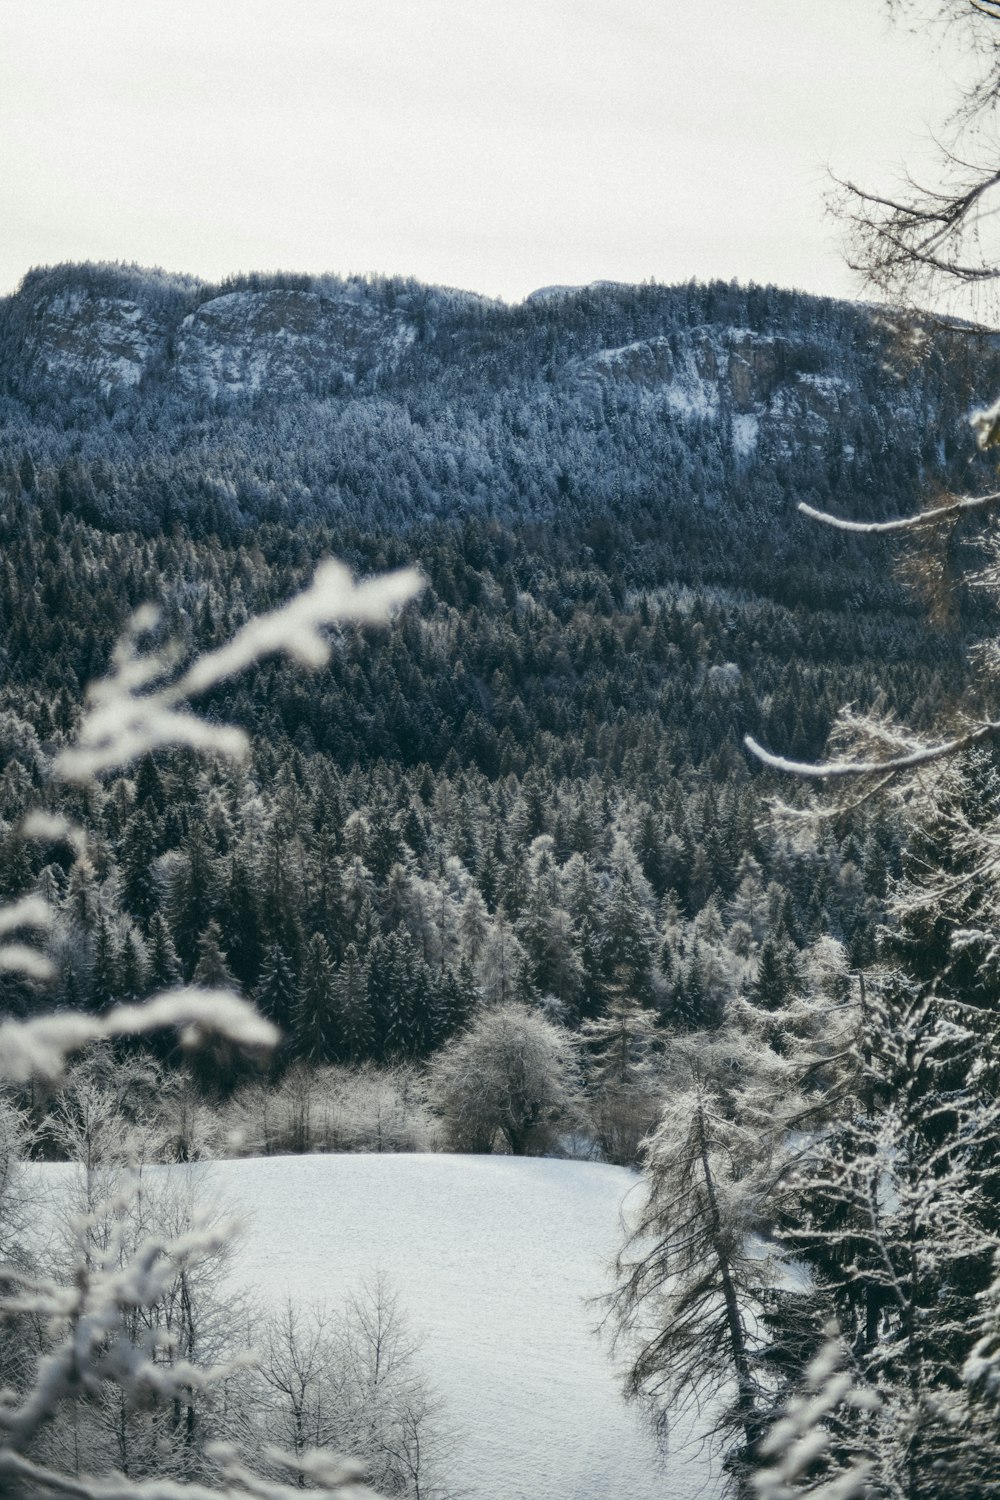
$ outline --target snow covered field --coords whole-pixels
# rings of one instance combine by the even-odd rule
[[[715,1500],[720,1479],[689,1426],[677,1424],[664,1462],[640,1413],[623,1402],[605,1339],[594,1335],[601,1309],[587,1302],[609,1289],[609,1265],[622,1240],[621,1207],[637,1178],[626,1169],[583,1162],[486,1156],[349,1154],[222,1161],[195,1167],[205,1178],[204,1205],[215,1199],[243,1220],[244,1232],[232,1273],[268,1303],[328,1301],[333,1307],[377,1270],[383,1271],[413,1330],[422,1336],[421,1369],[446,1405],[445,1418],[455,1433],[455,1459],[448,1472],[454,1494],[467,1500]],[[52,1233],[70,1166],[48,1164],[32,1168],[46,1181],[50,1207],[35,1218],[41,1244]],[[146,1172],[193,1170],[153,1167]]]
[[[569,1161],[440,1155],[345,1155],[271,1158],[217,1163],[210,1169],[223,1197],[242,1206],[250,1221],[238,1273],[276,1303],[288,1296],[336,1301],[377,1265],[386,1273],[412,1323],[424,1336],[423,1365],[460,1433],[453,1477],[456,1489],[481,1500],[706,1500],[717,1491],[706,1456],[686,1447],[679,1431],[664,1469],[639,1413],[622,1402],[604,1343],[592,1334],[599,1312],[584,1301],[608,1288],[607,1266],[620,1241],[619,1205],[636,1179],[623,1168]]]

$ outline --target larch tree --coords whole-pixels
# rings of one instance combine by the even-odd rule
[[[784,1146],[782,1114],[775,1101],[789,1098],[785,1064],[751,1038],[734,1032],[677,1039],[670,1050],[661,1119],[644,1145],[642,1196],[631,1217],[629,1238],[617,1261],[617,1288],[609,1303],[619,1342],[629,1361],[626,1389],[645,1404],[667,1439],[673,1422],[690,1410],[710,1410],[712,1425],[741,1491],[772,1405],[773,1394],[763,1357],[768,1341],[762,1325],[768,1290],[777,1277],[775,1257],[760,1235],[771,1222]]]
[[[1000,1039],[996,1018],[997,826],[997,749],[1000,727],[994,712],[1000,652],[989,634],[971,654],[967,702],[936,735],[917,735],[886,714],[842,712],[825,761],[804,764],[747,741],[749,749],[771,769],[811,781],[830,794],[826,814],[883,798],[894,802],[909,831],[902,877],[890,887],[879,969],[868,975],[853,1070],[787,1184],[779,1234],[811,1271],[816,1314],[832,1307],[858,1377],[873,1398],[864,1410],[816,1417],[832,1472],[863,1450],[869,1465],[866,1493],[916,1500],[992,1493],[1000,1457],[994,1421],[982,1416],[995,1400],[992,1267],[1000,1238]],[[1000,184],[992,126],[1000,103],[1000,8],[990,0],[941,0],[940,18],[965,25],[980,69],[953,116],[937,182],[893,196],[846,186],[856,262],[877,289],[910,299],[987,288],[1000,277],[1000,249],[992,225]],[[911,545],[910,574],[942,614],[953,550],[967,522],[983,524],[975,583],[994,608],[1000,597],[1000,556],[994,519],[1000,493],[932,496],[924,510],[890,521],[857,521],[799,510],[848,534],[901,537]],[[972,425],[983,453],[1000,442],[1000,402],[972,413]],[[919,349],[927,319],[919,314],[903,322],[911,350]],[[779,816],[794,822],[811,811],[779,806]]]

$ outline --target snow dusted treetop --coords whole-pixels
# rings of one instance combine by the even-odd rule
[[[309,1482],[344,1500],[371,1496],[358,1463],[321,1451],[270,1457],[292,1477],[287,1485],[247,1471],[234,1450],[219,1445],[211,1456],[220,1468],[221,1487],[154,1479],[132,1481],[116,1473],[94,1478],[71,1476],[39,1465],[28,1456],[33,1437],[60,1403],[83,1391],[97,1394],[113,1385],[134,1401],[179,1396],[185,1387],[208,1384],[229,1372],[156,1361],[156,1349],[136,1347],[126,1336],[126,1315],[157,1300],[165,1277],[218,1248],[219,1226],[197,1225],[177,1238],[147,1240],[125,1264],[78,1265],[72,1286],[30,1279],[9,1266],[0,1268],[7,1308],[48,1320],[62,1330],[38,1364],[30,1386],[0,1404],[0,1488],[15,1484],[27,1492],[70,1495],[84,1500],[233,1500],[290,1500]],[[419,573],[408,569],[357,584],[344,566],[330,560],[319,565],[310,587],[283,607],[250,622],[230,642],[183,668],[175,652],[142,652],[139,642],[155,623],[155,611],[139,610],[115,653],[111,675],[92,688],[77,743],[62,753],[54,769],[65,781],[85,782],[163,745],[180,745],[236,758],[244,755],[248,744],[241,730],[207,723],[188,708],[191,700],[268,655],[282,653],[312,668],[325,664],[330,650],[323,628],[347,621],[384,622],[422,587]],[[69,1013],[0,1025],[0,1079],[59,1081],[69,1055],[92,1042],[176,1025],[187,1045],[213,1033],[250,1048],[272,1048],[279,1032],[242,999],[225,990],[170,990],[138,1005],[118,1005],[98,1017]],[[28,929],[44,933],[52,918],[44,902],[34,896],[0,910],[0,967],[44,979],[50,972],[45,955],[9,936]],[[23,824],[24,836],[63,840],[84,860],[87,848],[82,831],[39,811]]]

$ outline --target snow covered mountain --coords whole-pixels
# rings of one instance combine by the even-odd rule
[[[0,301],[0,390],[10,398],[0,415],[0,454],[16,465],[72,461],[89,470],[78,489],[97,520],[155,525],[170,493],[169,514],[203,515],[206,485],[212,493],[211,526],[244,525],[274,512],[273,486],[280,485],[282,515],[327,517],[363,499],[362,521],[400,523],[469,513],[546,518],[583,498],[600,506],[684,492],[690,502],[711,507],[744,493],[765,511],[775,510],[775,485],[819,503],[879,505],[892,490],[955,474],[974,451],[964,418],[969,405],[1000,385],[1000,358],[988,341],[960,355],[943,333],[928,330],[915,360],[870,308],[765,288],[723,285],[551,287],[514,306],[401,279],[247,275],[213,287],[189,278],[114,266],[65,266],[30,273],[16,294]],[[204,446],[193,496],[193,444]],[[226,478],[220,492],[215,477],[224,449]],[[280,428],[263,463],[267,427]]]

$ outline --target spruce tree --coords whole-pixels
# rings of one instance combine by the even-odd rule
[[[343,1041],[337,1003],[334,966],[328,943],[322,933],[315,933],[305,946],[292,1015],[290,1043],[295,1056],[313,1063],[327,1063],[342,1055]]]
[[[237,982],[222,949],[222,936],[218,923],[213,920],[209,922],[198,941],[197,960],[191,981],[197,986],[208,989],[238,989]]]
[[[367,971],[354,944],[350,942],[345,951],[343,961],[335,976],[333,996],[337,1014],[340,1039],[340,1060],[359,1062],[374,1056],[375,1036],[368,996]]]
[[[148,941],[149,983],[153,990],[165,990],[176,986],[182,978],[182,969],[166,919],[161,912],[156,911],[151,918]]]
[[[920,992],[920,987],[897,972],[881,979],[881,992],[867,997],[864,1024],[856,1045],[854,1090],[805,1153],[791,1181],[778,1235],[789,1253],[812,1268],[814,1316],[833,1308],[861,1378],[881,1397],[881,1411],[840,1434],[845,1450],[864,1439],[874,1446],[886,1491],[914,1500],[978,1494],[968,1470],[970,1405],[962,1371],[971,1351],[998,1244],[1000,1171],[1000,1116],[991,1071],[982,1065],[982,1037],[969,1006]],[[994,1463],[1000,1462],[1000,1440],[994,1439]]]
[[[279,944],[272,944],[266,951],[258,985],[254,993],[255,1001],[264,1016],[271,1020],[287,1038],[290,1034],[297,996],[297,977],[289,954]]]
[[[139,924],[144,933],[148,932],[151,918],[159,906],[159,893],[152,875],[151,864],[158,851],[155,830],[141,804],[126,823],[122,843],[119,865],[121,880],[121,899],[123,907]]]
[[[93,941],[90,983],[90,1007],[97,1011],[104,1010],[121,996],[120,952],[116,934],[106,914],[102,911],[98,914],[93,936]]]

